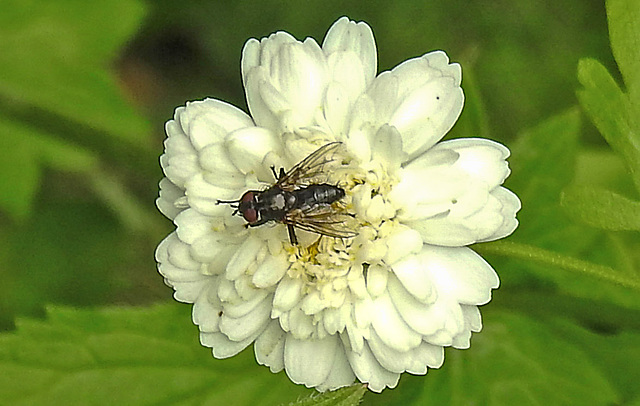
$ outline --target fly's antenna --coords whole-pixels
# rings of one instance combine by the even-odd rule
[[[238,203],[242,200],[241,199],[233,200],[219,200],[219,198],[216,202],[216,204],[231,204]]]
[[[232,214],[232,215],[236,215],[239,212],[238,205],[241,200],[242,199],[237,199],[239,200],[218,200],[216,201],[216,205],[223,204],[228,204],[235,210]]]

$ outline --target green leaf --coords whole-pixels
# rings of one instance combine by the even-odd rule
[[[408,386],[421,385],[423,390],[413,404],[420,405],[538,405],[542,404],[557,405],[598,405],[619,404],[620,396],[600,369],[592,351],[596,351],[600,357],[614,349],[614,344],[604,339],[595,342],[592,334],[578,327],[574,327],[574,336],[568,339],[546,322],[542,322],[508,313],[487,312],[484,316],[485,326],[482,332],[474,336],[470,349],[462,351],[456,350],[447,351],[444,365],[438,370],[429,371],[426,377],[403,376],[396,391],[400,392]],[[588,351],[575,345],[576,338],[590,344],[598,342],[603,345],[599,348],[592,348]],[[373,404],[399,404],[390,401],[395,394],[390,392],[389,399],[384,399],[385,393]],[[629,358],[626,363],[627,368],[633,368],[635,360]]]
[[[633,178],[637,190],[640,191],[640,132],[636,121],[630,118],[639,113],[634,110],[626,94],[624,94],[604,66],[595,60],[586,58],[579,61],[578,68],[578,78],[583,87],[576,93],[582,107],[611,147],[624,158]]]
[[[94,310],[80,310],[52,308],[46,321],[19,320],[16,333],[0,335],[0,398],[4,403],[14,405],[126,405],[155,404],[196,405],[271,405],[295,398],[310,391],[289,382],[284,373],[272,374],[267,368],[256,365],[251,348],[228,360],[214,360],[210,352],[198,344],[196,327],[192,325],[188,306],[172,304],[137,309],[121,308]]]
[[[510,240],[556,253],[563,257],[577,258],[587,262],[596,261],[597,265],[614,266],[628,262],[623,260],[626,253],[606,242],[607,237],[596,229],[576,222],[570,218],[560,204],[561,192],[573,181],[580,128],[580,117],[576,109],[551,118],[533,128],[522,133],[512,148],[511,162],[512,174],[505,184],[519,195],[523,208],[518,214],[520,225]],[[638,308],[637,291],[612,284],[604,284],[598,279],[587,276],[579,277],[573,272],[562,271],[556,267],[537,264],[520,257],[505,261],[501,258],[489,255],[487,259],[499,269],[511,269],[515,272],[501,272],[501,279],[505,285],[518,286],[543,286],[581,298],[596,298],[627,307]]]
[[[556,321],[552,326],[554,331],[589,355],[592,361],[615,388],[619,395],[620,400],[618,404],[631,404],[632,399],[640,400],[640,388],[637,384],[640,380],[640,367],[638,363],[640,359],[640,335],[637,330],[624,330],[605,335],[595,333],[565,321]]]
[[[298,401],[287,404],[290,406],[355,406],[359,405],[366,391],[366,385],[360,384],[356,384],[351,386],[339,389],[331,392],[327,392],[298,400]]]
[[[521,198],[523,208],[518,214],[520,225],[513,238],[532,244],[537,244],[549,249],[564,251],[575,252],[589,243],[593,233],[585,233],[574,225],[560,209],[559,203],[561,190],[573,180],[581,121],[579,113],[575,108],[562,114],[550,118],[533,128],[523,132],[512,146],[512,156],[509,161],[513,172],[505,184]]]
[[[561,203],[568,214],[591,226],[607,230],[640,230],[640,202],[634,201],[615,193],[600,188],[572,186],[563,191],[561,199]]]
[[[26,106],[59,115],[66,119],[119,137],[128,142],[140,145],[149,139],[149,124],[136,113],[125,99],[114,75],[109,68],[121,47],[137,29],[145,11],[143,3],[136,0],[108,0],[95,3],[78,0],[49,1],[41,0],[27,2],[20,0],[8,0],[3,3],[0,24],[0,98],[16,109]]]
[[[606,4],[609,30],[609,34],[613,53],[628,90],[634,100],[638,102],[640,88],[640,9],[637,0],[608,0]]]
[[[57,139],[51,137],[31,127],[9,119],[0,114],[0,171],[3,175],[3,180],[0,184],[0,208],[16,218],[23,219],[30,213],[36,192],[40,184],[41,166],[46,165],[56,169],[80,172],[90,170],[95,167],[97,160],[91,152]]]

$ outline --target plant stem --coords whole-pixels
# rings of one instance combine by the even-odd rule
[[[529,245],[507,241],[499,241],[497,242],[475,244],[472,248],[483,254],[496,254],[514,258],[524,259],[536,263],[553,266],[563,270],[591,276],[629,288],[640,290],[640,279],[629,275],[624,275],[612,268],[608,266],[601,265],[582,260],[566,255]]]

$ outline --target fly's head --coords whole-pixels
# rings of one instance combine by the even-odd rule
[[[247,221],[248,225],[253,225],[259,222],[259,216],[257,208],[257,197],[260,192],[252,190],[245,192],[241,198],[237,200],[227,201],[218,199],[217,204],[228,204],[235,209],[232,215],[237,215],[239,214]]]
[[[240,212],[245,220],[250,224],[258,223],[258,211],[256,207],[257,201],[257,195],[255,191],[248,191],[242,196],[240,200],[235,214]]]

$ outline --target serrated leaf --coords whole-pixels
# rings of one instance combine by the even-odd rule
[[[77,172],[89,170],[96,165],[97,160],[91,152],[49,136],[31,127],[9,119],[0,115],[0,171],[3,175],[3,180],[0,184],[0,208],[16,218],[25,218],[31,210],[34,197],[40,182],[41,168],[43,164],[62,170],[68,170]]]
[[[591,226],[607,230],[640,230],[640,202],[634,201],[615,193],[600,188],[575,186],[563,190],[561,203],[568,214]]]
[[[620,398],[589,352],[583,350],[544,323],[513,314],[492,312],[485,314],[485,327],[480,334],[475,335],[470,349],[462,351],[455,350],[447,352],[444,365],[440,370],[430,371],[427,376],[410,379],[411,385],[422,384],[422,392],[414,404],[425,405],[466,405],[470,404],[498,406],[503,405],[569,405],[580,404],[599,405],[618,404]],[[582,332],[584,340],[588,340],[584,329],[577,329],[576,335]],[[405,383],[403,377],[396,391],[401,391]]]
[[[586,58],[580,60],[578,66],[578,78],[583,88],[577,91],[577,95],[582,107],[610,146],[624,158],[633,178],[637,190],[640,191],[640,134],[636,121],[631,118],[634,114],[633,108],[627,96],[622,91],[603,65],[592,59]]]
[[[136,0],[108,0],[95,3],[76,0],[51,1],[41,0],[27,2],[19,0],[7,0],[3,4],[0,20],[0,98],[7,100],[13,105],[33,107],[62,116],[67,119],[116,136],[131,143],[141,144],[148,140],[149,124],[133,110],[124,97],[114,75],[108,70],[118,50],[135,32],[145,12],[144,4]]]
[[[311,396],[288,404],[290,406],[356,406],[360,404],[362,398],[367,390],[366,385],[360,384],[356,384],[351,386],[339,389],[335,391],[327,392]]]
[[[639,102],[638,98],[640,89],[640,8],[636,0],[608,0],[606,3],[609,32],[612,50],[628,91],[636,102]]]
[[[198,405],[264,405],[277,404],[306,392],[303,388],[291,384],[283,374],[272,374],[265,368],[257,365],[250,350],[228,360],[214,360],[209,352],[197,342],[197,329],[191,324],[187,306],[172,304],[143,308],[119,308],[96,310],[82,310],[51,308],[47,321],[19,320],[16,333],[0,334],[0,399],[10,405],[126,405],[155,404]]]

